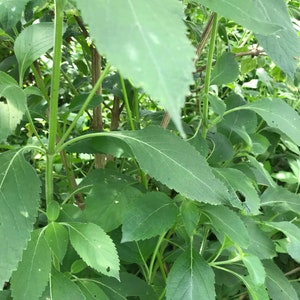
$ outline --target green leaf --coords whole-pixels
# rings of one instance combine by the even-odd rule
[[[14,79],[5,73],[0,71],[0,97],[6,98],[4,102],[1,98],[0,101],[0,143],[4,142],[8,136],[13,133],[16,127],[20,122],[26,110],[26,98],[25,94]]]
[[[17,266],[22,257],[22,253],[27,244],[37,215],[39,204],[40,182],[36,173],[20,153],[10,152],[0,154],[0,240],[0,286],[3,286],[4,282],[9,280],[12,272]]]
[[[222,179],[225,184],[229,189],[233,191],[233,193],[239,192],[244,199],[239,199],[235,193],[236,200],[240,202],[243,200],[241,204],[244,208],[245,211],[249,214],[256,215],[260,213],[259,209],[260,207],[260,199],[257,192],[249,178],[240,171],[235,169],[229,168],[222,168],[218,169],[214,169],[214,172],[218,173],[218,178]]]
[[[0,26],[5,30],[9,29],[16,25],[17,22],[21,19],[22,13],[25,7],[25,6],[29,0],[1,0],[0,3]]]
[[[100,287],[95,283],[91,281],[86,281],[82,280],[77,283],[80,285],[82,292],[85,296],[85,299],[88,300],[110,300]]]
[[[218,233],[224,234],[232,241],[244,248],[246,248],[250,245],[249,236],[247,230],[244,224],[240,218],[235,212],[224,206],[215,206],[207,205],[203,207],[203,213],[207,214],[211,221],[211,225],[215,228]]]
[[[157,192],[152,192],[142,195],[125,214],[122,229],[123,236],[122,238],[122,242],[133,241],[148,239],[157,235],[163,234],[166,231],[172,227],[176,220],[178,213],[178,209],[172,200],[163,193]]]
[[[98,271],[108,276],[119,278],[119,260],[117,252],[114,244],[108,235],[104,232],[102,228],[96,225],[91,223],[87,224],[81,223],[69,223],[68,225],[70,233],[70,241],[72,245],[77,252],[86,263]]]
[[[49,49],[53,47],[54,41],[54,23],[46,22],[41,22],[43,23],[33,24],[25,28],[16,39],[14,46],[14,50],[19,66],[19,71],[20,81],[23,80],[24,74],[27,68],[37,59],[42,55],[46,53]]]
[[[251,279],[255,285],[259,285],[257,286],[264,284],[266,275],[265,272],[263,265],[259,258],[256,256],[247,254],[242,257],[242,260],[248,271]]]
[[[34,230],[32,234],[31,240],[29,242],[26,250],[24,251],[22,260],[19,264],[17,270],[12,274],[11,285],[13,299],[19,300],[26,299],[38,300],[42,294],[46,287],[49,279],[49,275],[51,270],[51,252],[49,247],[47,243],[41,230]]]
[[[216,296],[215,291],[214,283],[215,283],[214,273],[210,266],[206,262],[199,254],[194,251],[186,251],[177,259],[172,267],[167,279],[166,298],[168,300],[183,300],[181,299],[190,300],[204,299],[206,300],[215,299]]]
[[[277,129],[288,136],[292,140],[299,146],[300,144],[300,137],[299,133],[300,127],[300,117],[298,113],[284,101],[276,98],[270,99],[265,98],[247,105],[243,106],[243,108],[249,109],[254,111],[262,117],[266,121],[269,126]]]
[[[266,280],[266,284],[269,294],[270,298],[274,300],[297,300],[299,299],[296,292],[291,284],[279,268],[270,260],[267,260],[263,262],[263,264],[267,275]]]
[[[299,194],[296,194],[291,192],[285,188],[284,188],[280,186],[275,186],[277,187],[270,187],[263,192],[261,199],[262,203],[260,204],[263,206],[268,206],[273,207],[280,208],[287,212],[292,211],[298,214],[300,214],[300,198]]]
[[[269,299],[269,297],[266,289],[266,285],[264,284],[259,285],[255,284],[250,276],[244,276],[243,278],[243,282],[244,282],[249,292],[249,294],[253,300],[264,300]]]
[[[236,80],[239,74],[239,68],[237,63],[235,59],[235,55],[232,53],[225,52],[219,57],[211,75],[211,84],[219,85],[226,84],[232,82]]]
[[[199,221],[200,216],[200,212],[199,208],[194,201],[193,201],[186,199],[182,202],[181,208],[180,206],[180,211],[184,226],[189,236],[191,236],[195,234]]]
[[[71,299],[74,300],[83,300],[87,299],[84,295],[80,289],[76,284],[63,274],[57,271],[53,268],[51,275],[51,296],[52,294],[51,300]]]
[[[204,5],[214,11],[227,18],[232,20],[248,29],[258,33],[267,35],[271,33],[276,32],[283,27],[281,21],[280,15],[282,11],[281,10],[281,1],[265,0],[252,0],[248,1],[232,0],[195,0],[195,1]],[[269,17],[273,14],[274,18]]]
[[[68,233],[64,226],[58,223],[53,222],[49,224],[48,225],[45,231],[45,237],[49,246],[54,254],[60,262],[61,262],[65,255],[67,250],[68,244]]]
[[[170,0],[134,1],[136,2],[119,0],[110,1],[102,0],[91,0],[87,6],[85,0],[76,0],[77,6],[81,10],[83,18],[89,25],[91,35],[100,53],[106,55],[109,61],[118,68],[124,77],[131,79],[134,85],[142,88],[153,98],[159,100],[171,116],[178,129],[183,133],[180,117],[180,109],[184,106],[185,97],[189,92],[189,85],[193,83],[192,73],[194,70],[193,59],[195,55],[195,51],[186,35],[186,28],[183,22],[184,16],[182,4],[177,1]],[[122,44],[122,51],[119,50]]]
[[[286,235],[287,239],[286,249],[292,258],[298,262],[300,262],[300,251],[299,253],[300,245],[300,228],[298,227],[294,224],[284,221],[280,222],[266,222],[265,224],[277,229],[284,233]]]

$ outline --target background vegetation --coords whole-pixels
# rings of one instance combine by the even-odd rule
[[[300,140],[299,93],[300,75],[298,64],[300,51],[299,28],[299,1],[151,0],[126,1],[122,0],[59,0],[0,0],[0,285],[0,299],[173,299],[275,299],[298,299],[300,294],[299,278],[300,246],[300,167],[299,150]]]

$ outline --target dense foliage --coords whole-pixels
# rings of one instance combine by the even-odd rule
[[[300,3],[289,0],[230,1],[194,0],[109,0],[0,0],[0,285],[0,299],[117,299],[185,299],[245,299],[266,300],[299,299],[300,247],[300,149],[300,127],[299,106],[300,70],[298,66],[300,51]]]

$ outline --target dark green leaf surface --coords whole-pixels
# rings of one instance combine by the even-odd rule
[[[37,230],[32,233],[31,239],[28,244],[27,248],[23,254],[22,260],[19,264],[17,270],[13,273],[11,283],[13,285],[11,286],[13,299],[20,300],[26,299],[37,300],[39,299],[46,287],[49,279],[49,275],[51,270],[51,252],[49,247],[47,243],[41,230]]]
[[[0,72],[0,97],[6,98],[6,102],[0,100],[0,143],[6,140],[8,135],[12,134],[16,127],[20,122],[25,112],[26,108],[26,98],[25,94],[21,88],[20,88],[15,80],[4,72]]]
[[[299,299],[295,290],[291,284],[279,268],[271,261],[267,260],[263,262],[265,270],[267,275],[266,282],[266,286],[267,286],[270,298],[274,300],[297,300]]]
[[[108,235],[104,232],[102,228],[94,224],[90,223],[86,224],[82,223],[69,223],[68,225],[70,232],[70,241],[72,245],[77,252],[86,263],[98,271],[108,276],[119,278],[119,260],[117,252],[114,244]]]
[[[164,194],[159,192],[151,192],[140,197],[125,214],[122,229],[123,236],[122,238],[122,242],[147,239],[162,234],[172,227],[176,220],[178,213],[178,209],[170,198]]]
[[[80,286],[83,294],[85,295],[85,299],[88,300],[110,300],[100,287],[100,286],[95,283],[91,281],[85,281],[81,280],[79,283]]]
[[[254,111],[258,114],[266,121],[269,126],[277,129],[288,136],[291,139],[299,146],[300,144],[300,137],[299,133],[300,129],[300,117],[298,113],[290,106],[284,101],[276,98],[270,99],[265,98],[247,105],[243,107],[250,109]]]
[[[37,214],[39,202],[40,182],[37,175],[31,166],[25,160],[22,154],[13,152],[5,152],[0,155],[0,241],[0,285],[3,286],[4,282],[9,280],[12,271],[15,270],[22,257],[22,253],[26,246],[30,236]]]
[[[193,60],[195,52],[186,35],[186,30],[183,20],[184,16],[182,4],[174,0],[131,1],[116,0],[112,1],[98,0],[90,0],[87,6],[85,0],[76,0],[77,6],[81,10],[84,21],[88,23],[91,35],[100,53],[105,54],[110,62],[118,68],[123,76],[132,80],[134,85],[142,88],[155,99],[160,101],[170,114],[178,129],[183,133],[180,117],[180,109],[184,106],[185,97],[189,92],[189,86],[193,81],[192,73],[194,69]]]
[[[209,219],[211,220],[211,224],[218,232],[226,235],[231,240],[240,246],[244,248],[248,247],[250,242],[248,233],[246,228],[244,224],[240,218],[235,212],[224,206],[215,206],[207,205],[203,208],[203,212],[208,215]]]
[[[214,284],[215,282],[214,273],[210,266],[206,262],[199,254],[193,251],[186,251],[177,259],[172,267],[167,279],[166,300],[183,300],[181,299],[189,300],[195,300],[199,299],[212,300],[216,297]]]

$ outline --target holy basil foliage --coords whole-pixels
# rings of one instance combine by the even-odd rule
[[[300,9],[297,1],[269,1],[143,0],[135,1],[113,0],[55,0],[1,0],[0,5],[0,294],[0,299],[73,299],[165,299],[169,300],[212,299],[297,300],[300,296],[299,274],[300,252],[300,134],[299,99],[300,73],[298,66],[300,43],[297,31],[300,27]]]

